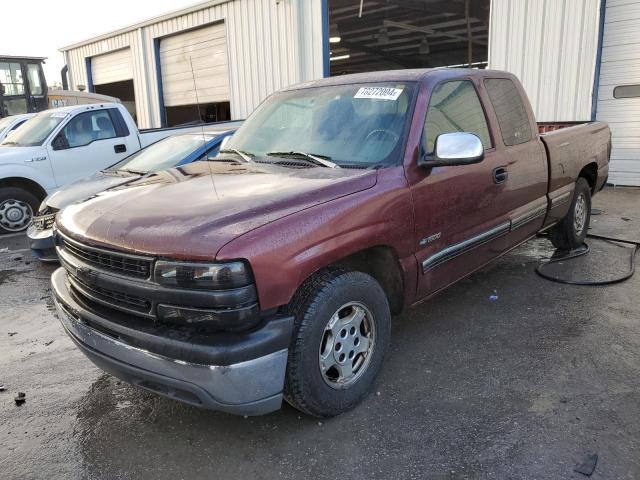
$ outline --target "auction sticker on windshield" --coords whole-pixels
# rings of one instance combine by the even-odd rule
[[[361,87],[354,96],[354,98],[367,98],[372,99],[391,100],[396,101],[404,89],[393,88],[391,87]]]

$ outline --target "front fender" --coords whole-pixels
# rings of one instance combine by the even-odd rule
[[[261,309],[267,310],[287,304],[303,281],[317,271],[357,252],[376,246],[389,246],[395,251],[403,264],[403,259],[413,256],[413,210],[410,196],[402,170],[398,168],[379,174],[378,181],[375,187],[336,199],[330,202],[309,208],[277,220],[238,237],[222,247],[216,256],[217,260],[247,259],[251,265],[256,282]]]
[[[10,178],[18,178],[31,181],[37,184],[48,193],[50,193],[56,189],[56,186],[52,172],[45,174],[42,171],[31,166],[32,163],[22,162],[17,159],[11,159],[11,160],[0,163],[0,181]],[[49,163],[48,159],[42,162]],[[50,163],[47,169],[50,172]]]

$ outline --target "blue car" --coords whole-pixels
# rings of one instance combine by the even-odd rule
[[[203,132],[179,134],[165,138],[135,153],[106,169],[91,176],[68,185],[45,198],[27,231],[31,249],[35,257],[45,262],[57,262],[52,232],[52,227],[57,213],[66,206],[84,201],[96,194],[111,188],[128,184],[148,174],[200,160],[204,160],[217,154],[224,138],[230,136],[239,126],[241,122],[230,122],[202,128]]]

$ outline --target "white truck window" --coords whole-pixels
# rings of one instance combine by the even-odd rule
[[[82,113],[73,118],[63,129],[63,134],[68,142],[69,148],[77,147],[87,145],[94,141],[112,138],[116,138],[116,133],[109,113],[105,110],[101,110]]]
[[[42,112],[31,119],[24,127],[12,134],[11,138],[7,138],[1,145],[9,145],[21,147],[34,146],[40,146],[57,126],[64,120],[65,116],[56,113]]]

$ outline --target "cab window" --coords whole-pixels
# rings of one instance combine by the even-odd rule
[[[82,113],[73,118],[64,128],[63,135],[66,138],[69,148],[87,145],[97,140],[115,138],[117,135],[109,113],[105,110],[101,110]]]
[[[505,146],[509,146],[516,145],[530,141],[532,137],[531,127],[528,114],[521,96],[514,83],[508,79],[485,79],[484,84],[495,112]]]
[[[39,65],[33,64],[27,64],[27,74],[29,82],[30,92],[33,95],[42,95],[43,91],[39,73],[40,68]]]
[[[24,95],[25,92],[24,87],[24,81],[22,75],[22,71],[20,63],[0,62],[0,82],[4,90],[3,94],[6,96]]]
[[[492,145],[485,115],[482,106],[472,82],[467,80],[450,81],[439,84],[432,93],[427,113],[422,140],[424,153],[433,153],[436,139],[440,134],[458,132],[468,132],[477,135],[480,139],[485,149],[490,149]]]

